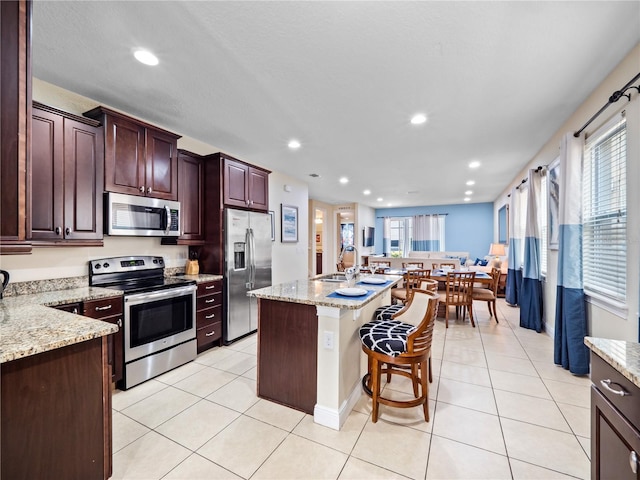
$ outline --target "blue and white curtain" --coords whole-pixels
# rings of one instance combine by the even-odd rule
[[[509,212],[509,246],[508,267],[505,294],[505,299],[508,304],[513,305],[519,305],[521,293],[522,277],[522,270],[524,254],[524,248],[526,205],[526,192],[518,186],[513,188],[510,195]]]
[[[524,237],[524,247],[522,281],[521,288],[518,293],[518,301],[520,308],[520,327],[536,330],[539,334],[543,328],[543,310],[540,253],[541,240],[538,223],[538,211],[542,187],[542,177],[537,171],[530,169],[527,176],[526,209],[526,219]]]
[[[390,225],[391,225],[390,217],[383,217],[383,254],[386,256],[391,256],[391,229]]]
[[[417,215],[413,217],[413,227],[411,247],[411,251],[441,251],[442,247],[441,243],[442,233],[441,228],[440,215],[435,214],[433,215]]]
[[[589,350],[584,344],[584,338],[587,334],[587,324],[583,283],[582,258],[582,158],[584,147],[584,137],[575,138],[572,133],[566,133],[561,143],[559,173],[559,247],[554,348],[554,362],[575,374],[587,374],[589,370]]]

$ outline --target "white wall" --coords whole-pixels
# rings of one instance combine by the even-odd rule
[[[627,237],[627,311],[621,315],[613,313],[593,304],[588,304],[589,334],[593,336],[638,342],[638,319],[640,283],[640,191],[637,187],[640,177],[640,100],[637,92],[632,95],[632,102],[623,99],[607,108],[586,130],[587,135],[592,132],[621,110],[626,110],[627,126],[627,205],[628,210]],[[528,169],[551,163],[558,156],[561,137],[567,132],[573,132],[577,130],[606,103],[611,94],[629,82],[640,70],[640,44],[638,44],[584,102],[533,158],[494,202],[495,219],[499,208],[508,201],[507,196],[511,189],[525,177]],[[547,275],[543,290],[545,302],[544,311],[546,331],[553,336],[555,324],[555,305],[557,282],[557,271],[558,251],[549,249]]]
[[[269,201],[270,209],[275,213],[275,239],[272,252],[272,284],[277,284],[293,280],[308,278],[308,259],[312,251],[312,246],[309,240],[309,219],[308,188],[307,184],[279,172],[272,172],[269,181]],[[281,204],[290,205],[298,207],[298,243],[281,243]],[[285,184],[288,188],[285,192]]]

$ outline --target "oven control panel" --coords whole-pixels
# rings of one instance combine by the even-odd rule
[[[117,273],[164,268],[164,262],[163,257],[155,256],[138,256],[134,257],[117,257],[98,259],[90,261],[90,275],[97,275],[111,273]]]

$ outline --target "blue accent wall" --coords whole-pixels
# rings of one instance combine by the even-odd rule
[[[490,245],[494,240],[493,236],[494,226],[494,212],[493,203],[485,203],[426,206],[376,209],[375,240],[375,254],[382,254],[383,238],[383,222],[382,217],[409,217],[422,214],[447,214],[445,222],[445,243],[446,251],[468,251],[471,259],[482,258],[488,254]]]

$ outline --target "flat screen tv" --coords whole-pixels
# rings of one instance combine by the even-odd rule
[[[374,242],[375,228],[373,227],[364,227],[363,232],[363,246],[365,247],[369,247],[374,246]]]

